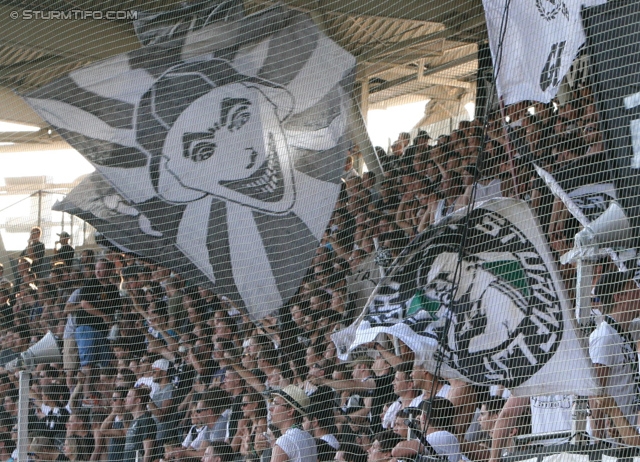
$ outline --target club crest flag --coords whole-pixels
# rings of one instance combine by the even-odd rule
[[[351,103],[356,59],[319,31],[308,15],[277,6],[240,19],[216,21],[185,33],[169,35],[142,48],[90,65],[25,96],[28,103],[97,169],[56,208],[84,217],[115,246],[156,260],[194,282],[210,281],[218,294],[226,296],[259,320],[293,296],[327,225],[340,188],[340,176],[349,142],[347,113]]]
[[[538,101],[548,103],[556,96],[560,84],[585,40],[585,35],[582,24],[581,11],[582,6],[588,7],[605,3],[607,0],[483,0],[484,7],[498,93],[507,105],[526,100]]]
[[[546,242],[527,204],[513,199],[494,199],[477,205],[466,219],[463,213],[454,213],[419,236],[394,263],[370,300],[367,314],[361,322],[333,335],[341,359],[347,359],[351,351],[373,341],[381,333],[390,334],[405,343],[432,373],[437,370],[446,379],[458,379],[481,385],[502,385],[520,396],[568,393],[591,396],[598,389],[587,352],[579,339],[561,283]],[[455,274],[463,241],[458,279]]]

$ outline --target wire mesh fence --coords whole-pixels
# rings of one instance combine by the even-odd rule
[[[0,45],[0,79],[7,90],[0,119],[36,125],[40,130],[0,134],[1,150],[73,147],[96,168],[63,194],[34,189],[28,178],[6,179],[0,198],[0,231],[5,275],[0,274],[0,453],[7,460],[292,462],[481,461],[635,459],[638,455],[640,288],[637,254],[639,154],[637,72],[640,14],[637,2],[584,0],[302,1],[232,0],[188,3],[162,2],[7,2],[0,5],[5,43]]]

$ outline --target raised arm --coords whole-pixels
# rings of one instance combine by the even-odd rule
[[[516,427],[518,418],[523,415],[530,405],[530,401],[528,397],[518,397],[510,396],[499,415],[494,427],[491,449],[491,453],[490,462],[499,462],[503,449],[507,446],[509,439],[517,429]]]

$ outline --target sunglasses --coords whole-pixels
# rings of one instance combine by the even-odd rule
[[[277,402],[273,399],[269,400],[269,406],[273,407],[280,406],[284,407],[291,406],[286,402]]]

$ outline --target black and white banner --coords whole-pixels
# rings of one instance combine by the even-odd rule
[[[202,29],[215,22],[222,21],[232,22],[241,19],[244,15],[244,6],[242,0],[212,0],[207,2],[183,3],[177,8],[172,10],[159,12],[150,12],[138,11],[137,19],[133,23],[134,29],[141,43],[146,46],[177,38]]]
[[[236,21],[216,21],[199,29],[81,69],[26,96],[28,103],[95,166],[101,177],[91,177],[67,198],[62,207],[86,218],[115,245],[151,257],[172,268],[194,267],[201,280],[213,281],[219,294],[228,296],[259,320],[294,294],[325,229],[337,197],[345,152],[348,148],[347,115],[354,78],[355,59],[318,30],[307,15],[278,6]]]
[[[484,7],[499,96],[503,98],[506,105],[512,104],[525,100],[541,101],[547,103],[556,95],[559,87],[585,39],[581,16],[581,6],[589,7],[603,3],[607,0],[483,0]]]
[[[599,152],[591,154],[586,154],[569,163],[561,169],[557,169],[552,176],[569,198],[579,207],[581,212],[592,222],[605,212],[612,202],[618,199],[615,183],[615,172],[611,170],[609,160],[606,152]],[[545,192],[544,181],[541,177],[535,184],[535,188]],[[579,230],[577,220],[572,234],[568,232],[567,237],[572,237]],[[551,214],[551,209],[547,210],[540,209],[539,215],[546,213]],[[552,203],[543,198],[543,202]],[[545,193],[551,195],[550,190]]]
[[[360,323],[335,334],[333,338],[342,359],[347,359],[349,352],[361,345],[372,342],[380,332],[393,335],[405,343],[432,372],[441,364],[440,374],[446,378],[463,380],[482,385],[500,384],[512,390],[517,396],[564,394],[593,395],[597,389],[587,352],[580,345],[564,292],[547,244],[527,204],[513,199],[495,199],[480,204],[470,213],[466,227],[466,238],[458,282],[454,278],[464,231],[464,213],[456,213],[422,234],[390,268],[390,277],[377,289],[382,295],[369,308],[369,314]],[[412,316],[402,319],[405,312],[414,304],[416,297],[420,297],[424,308]]]
[[[640,5],[637,1],[627,0],[610,0],[607,4],[590,9],[585,19],[585,28],[587,35],[587,51],[590,56],[592,85],[597,105],[605,148],[610,160],[609,168],[615,178],[618,200],[629,218],[632,228],[637,230],[640,225],[640,176],[637,171],[640,167],[640,32],[638,25],[640,18]]]

